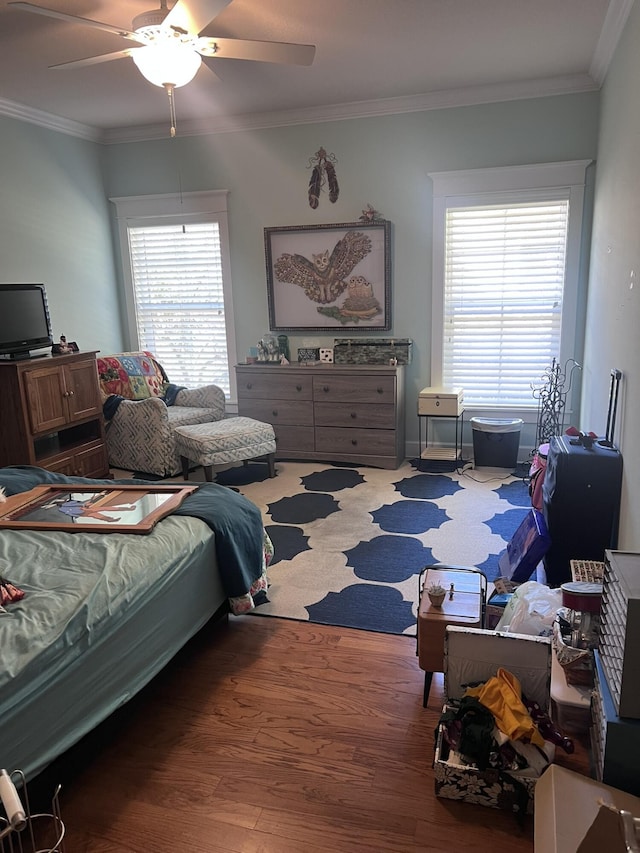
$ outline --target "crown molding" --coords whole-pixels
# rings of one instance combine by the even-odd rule
[[[577,74],[537,80],[480,86],[433,92],[419,95],[353,102],[277,112],[268,112],[234,116],[222,116],[194,121],[183,121],[178,124],[177,135],[185,137],[261,129],[391,115],[515,100],[597,91],[599,87],[588,74]],[[105,130],[101,140],[104,144],[112,144],[168,138],[167,122],[161,124]]]
[[[5,99],[0,98],[0,116],[10,117],[45,128],[90,141],[97,142],[101,141],[103,132],[99,129],[70,120]]]
[[[589,70],[589,74],[601,88],[623,30],[633,5],[634,0],[611,0],[595,50]]]
[[[178,124],[178,137],[185,137],[365,118],[543,97],[597,91],[600,87],[589,74],[577,74],[542,79],[480,86],[438,91],[419,95],[353,102],[276,112],[267,112],[235,116],[222,116],[190,121],[186,120]],[[93,142],[112,144],[146,141],[169,138],[167,122],[136,127],[127,127],[102,130],[5,100],[0,99],[0,115],[8,116]],[[619,0],[626,3],[634,0]]]

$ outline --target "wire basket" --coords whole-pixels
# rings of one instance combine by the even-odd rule
[[[30,806],[25,775],[20,769],[9,773],[3,769],[0,773],[0,796],[5,813],[0,815],[0,853],[64,853],[65,826],[61,818],[59,803],[60,785],[55,791],[51,801],[51,811],[44,813],[33,813]]]

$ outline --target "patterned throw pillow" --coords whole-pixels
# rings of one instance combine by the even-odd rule
[[[166,379],[160,366],[155,360],[150,352],[125,353],[114,356],[99,357],[97,361],[99,377],[102,390],[106,395],[118,395],[131,400],[142,400],[153,396],[162,397],[167,383]]]

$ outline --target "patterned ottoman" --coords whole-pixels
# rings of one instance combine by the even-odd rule
[[[188,480],[189,462],[203,466],[206,480],[213,482],[213,466],[230,464],[236,462],[265,457],[269,467],[269,477],[275,477],[275,468],[274,461],[276,445],[273,427],[269,424],[247,417],[234,417],[213,422],[176,427],[174,431],[177,450],[181,458],[184,478]]]

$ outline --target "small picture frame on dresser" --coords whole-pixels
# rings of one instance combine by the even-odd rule
[[[52,355],[59,355],[79,352],[78,344],[74,341],[68,342],[63,334],[60,338],[60,342],[52,344]]]

